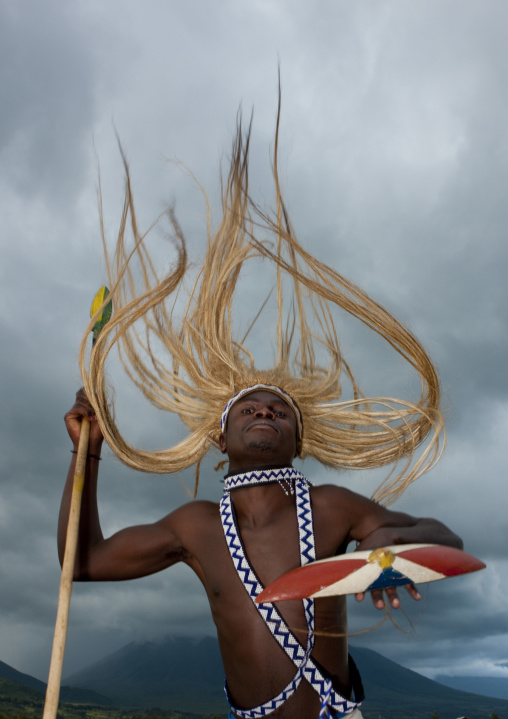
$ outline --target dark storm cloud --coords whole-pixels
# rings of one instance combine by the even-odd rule
[[[18,3],[3,3],[1,8],[0,37],[0,104],[2,108],[2,120],[0,132],[0,160],[4,169],[1,178],[21,194],[32,199],[42,193],[56,203],[71,191],[77,192],[83,179],[83,132],[89,131],[93,113],[91,62],[83,34],[69,4],[51,1],[43,5],[22,0]]]
[[[59,577],[55,548],[56,515],[71,448],[61,421],[79,383],[77,353],[91,298],[105,279],[98,232],[96,162],[100,160],[107,234],[113,240],[121,208],[123,174],[113,127],[117,128],[130,160],[141,223],[145,227],[173,200],[196,259],[203,239],[204,209],[198,190],[166,157],[186,160],[217,206],[218,164],[227,155],[240,103],[246,119],[254,106],[251,189],[262,205],[271,205],[269,150],[273,144],[277,58],[281,59],[283,94],[281,172],[288,204],[300,239],[307,247],[367,290],[413,328],[440,367],[449,432],[448,450],[438,467],[409,490],[398,506],[402,511],[441,518],[465,537],[467,547],[487,561],[488,569],[476,576],[428,586],[422,609],[405,604],[410,617],[417,618],[415,634],[402,634],[388,626],[357,640],[427,673],[454,666],[474,672],[478,655],[492,671],[506,661],[506,575],[503,557],[508,535],[504,446],[508,423],[505,372],[508,294],[506,282],[508,207],[504,197],[508,179],[506,130],[508,55],[504,36],[508,7],[502,1],[322,2],[319,13],[305,0],[171,4],[156,2],[52,2],[4,2],[0,8],[0,66],[1,356],[0,643],[4,652],[0,659],[46,678]],[[68,673],[132,640],[191,629],[190,634],[214,631],[198,580],[181,567],[156,577],[117,586],[75,586],[67,655]],[[153,521],[188,498],[176,478],[137,477],[105,451],[102,465],[101,508],[106,534],[133,523]],[[370,334],[339,319],[347,357],[352,360],[366,391],[419,392],[410,378]],[[181,431],[172,419],[147,407],[118,374],[113,362],[122,426],[135,444],[166,447]],[[306,464],[315,480],[341,482],[369,494],[382,476],[338,475]],[[203,470],[201,497],[218,499],[221,490],[212,457]],[[379,617],[367,604],[350,610],[354,627],[371,626]],[[161,231],[153,237],[156,254],[167,264],[171,255]]]

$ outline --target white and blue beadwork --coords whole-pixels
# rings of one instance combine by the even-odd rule
[[[224,481],[224,491],[228,492],[234,489],[242,487],[268,484],[277,482],[281,485],[286,493],[293,493],[294,483],[298,480],[311,484],[298,470],[292,467],[284,467],[282,468],[272,469],[268,468],[248,471],[243,473],[227,476]]]
[[[273,604],[269,603],[256,604],[255,599],[262,590],[263,586],[249,562],[239,534],[228,489],[276,481],[291,481],[295,488],[300,550],[300,561],[302,566],[316,559],[311,505],[308,483],[305,477],[291,467],[272,470],[256,470],[227,478],[226,491],[220,503],[220,512],[226,540],[234,565],[243,584],[250,597],[273,636],[298,669],[292,681],[273,699],[248,711],[233,706],[226,686],[226,693],[232,710],[242,719],[256,719],[266,716],[274,711],[295,692],[303,677],[309,682],[321,698],[320,718],[328,717],[330,708],[345,714],[352,711],[359,705],[355,702],[349,701],[333,690],[330,679],[324,677],[314,664],[310,656],[314,645],[314,601],[310,599],[302,599],[308,629],[307,644],[305,649],[289,629]],[[260,473],[269,475],[269,479],[258,476]]]

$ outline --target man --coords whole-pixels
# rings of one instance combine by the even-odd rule
[[[168,212],[176,253],[175,263],[161,278],[136,221],[130,173],[127,164],[125,199],[114,256],[106,260],[114,312],[88,353],[88,334],[97,317],[93,318],[81,342],[80,365],[84,389],[66,418],[69,432],[76,448],[81,417],[93,414],[76,575],[81,580],[129,579],[156,572],[182,560],[192,567],[205,587],[218,632],[233,718],[253,719],[267,715],[290,719],[353,715],[363,695],[354,665],[348,661],[346,637],[347,628],[344,599],[288,602],[279,607],[254,602],[263,586],[297,565],[343,552],[352,540],[361,548],[425,541],[460,546],[460,540],[439,523],[390,512],[377,502],[391,503],[440,457],[443,431],[439,383],[434,365],[414,335],[373,299],[325,263],[312,256],[298,243],[281,192],[277,167],[280,97],[272,166],[275,190],[275,211],[262,210],[249,194],[248,162],[251,127],[245,133],[239,120],[227,176],[222,178],[222,216],[214,231],[209,221],[200,260],[189,264],[185,239],[172,211]],[[198,480],[201,462],[213,445],[229,456],[229,469],[221,505],[198,501],[184,506],[152,525],[127,529],[106,540],[102,537],[96,503],[98,460],[103,437],[122,462],[141,471],[167,474],[194,466]],[[156,451],[133,447],[118,428],[106,370],[109,353],[116,348],[131,380],[156,407],[177,414],[190,432],[178,444]],[[334,317],[342,311],[374,331],[414,376],[401,398],[363,396],[340,345]],[[334,486],[310,488],[306,479],[290,466],[295,456],[312,458],[337,470],[393,466],[374,496],[375,502]],[[252,297],[247,296],[243,268],[252,261],[258,263],[248,276],[259,278]],[[66,485],[59,536],[62,549],[70,487]],[[252,327],[266,317],[260,341],[252,342]],[[394,589],[387,592],[392,607],[400,604]],[[377,607],[383,607],[381,592],[372,594]],[[129,227],[135,246],[127,247]],[[271,275],[273,290],[265,301]],[[270,367],[270,344],[276,354]]]
[[[235,564],[235,540],[242,548],[261,585],[265,585],[301,563],[299,534],[302,518],[296,506],[310,494],[316,560],[342,553],[353,540],[359,550],[400,543],[429,542],[461,547],[463,542],[440,522],[430,519],[416,519],[405,514],[394,512],[346,489],[329,485],[308,488],[305,478],[282,469],[291,466],[301,442],[302,426],[298,407],[283,389],[268,385],[245,388],[227,405],[219,440],[220,450],[230,458],[225,495],[221,507],[209,501],[195,501],[184,505],[154,524],[127,528],[106,539],[102,536],[96,498],[99,458],[104,437],[83,391],[77,393],[76,403],[66,416],[66,425],[76,452],[83,416],[91,419],[90,440],[74,579],[84,581],[126,580],[155,573],[182,561],[194,570],[205,588],[216,627],[225,670],[232,718],[270,715],[279,719],[304,719],[345,716],[362,717],[355,704],[362,699],[361,685],[353,664],[348,660],[346,603],[343,597],[324,598],[315,601],[315,616],[309,625],[308,614],[314,610],[300,601],[283,602],[276,608],[299,641],[300,660],[294,664],[271,634]],[[63,498],[59,526],[59,552],[63,556],[75,458],[74,453]],[[393,608],[400,606],[396,588],[385,590]],[[371,594],[377,608],[385,607],[381,590]],[[323,681],[310,682],[309,666],[315,667]],[[415,586],[407,587],[413,599],[420,599]],[[233,540],[227,538],[233,526]]]

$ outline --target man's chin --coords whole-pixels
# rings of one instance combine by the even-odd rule
[[[249,442],[248,447],[251,453],[262,453],[275,450],[275,448],[273,443],[268,440],[258,440]]]

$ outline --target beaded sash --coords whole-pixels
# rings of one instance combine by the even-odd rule
[[[358,704],[343,697],[334,690],[330,679],[324,677],[310,657],[314,644],[314,600],[302,599],[308,629],[307,644],[305,649],[287,626],[273,603],[255,604],[255,597],[264,589],[249,561],[239,534],[229,492],[233,488],[277,482],[294,487],[298,523],[301,566],[316,559],[311,505],[308,482],[304,476],[292,467],[278,469],[257,470],[227,477],[225,481],[225,493],[220,504],[220,512],[226,540],[234,565],[241,580],[252,601],[275,639],[293,662],[297,669],[292,681],[273,699],[250,710],[239,709],[232,704],[226,684],[226,694],[232,710],[243,719],[257,719],[273,712],[295,692],[303,677],[308,681],[321,698],[321,707],[319,719],[328,718],[330,706],[337,712],[348,713],[354,710]]]

